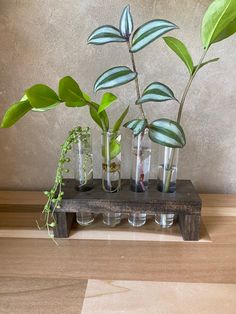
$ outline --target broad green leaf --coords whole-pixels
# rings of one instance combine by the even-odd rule
[[[225,30],[216,38],[215,42],[218,42],[223,40],[227,38],[236,33],[236,19],[234,20],[233,20]]]
[[[173,37],[167,36],[168,37],[163,37],[163,38],[165,42],[168,46],[171,49],[176,53],[179,58],[183,61],[187,68],[191,76],[192,72],[193,74],[194,68],[193,61],[191,56],[183,42],[178,39]]]
[[[25,93],[32,107],[37,108],[41,108],[48,107],[57,103],[59,104],[60,102],[60,100],[57,95],[52,89],[45,85],[41,84],[37,84],[33,86],[25,91]]]
[[[28,99],[25,93],[21,99],[19,100],[22,101],[28,100]]]
[[[93,107],[95,108],[100,120],[101,120],[103,128],[104,131],[108,131],[109,129],[109,121],[108,116],[105,110],[100,113],[98,113],[99,107],[99,106],[97,103],[93,102],[92,102]]]
[[[115,140],[114,140],[112,142],[111,140],[110,147],[110,157],[111,161],[113,159],[120,154],[121,150],[121,143],[119,141]]]
[[[32,108],[28,100],[24,100],[15,103],[9,107],[4,116],[1,123],[1,128],[8,128],[12,126],[14,124],[22,117],[28,112],[32,109]]]
[[[95,92],[102,89],[107,89],[119,86],[127,83],[133,80],[137,77],[137,73],[132,71],[131,69],[125,66],[117,66],[119,67],[114,67],[108,70],[101,75],[96,81],[94,85],[94,90]]]
[[[54,108],[58,106],[59,103],[56,103],[52,105],[47,107],[39,108],[32,108],[32,111],[37,112],[43,112],[54,109]]]
[[[98,111],[98,113],[100,113],[110,106],[117,98],[117,96],[111,93],[105,93],[105,95],[104,93],[101,101],[100,104]]]
[[[90,107],[90,115],[91,117],[98,126],[103,130],[104,130],[103,127],[101,119],[98,114],[96,109],[94,109],[91,105]]]
[[[147,102],[161,102],[171,100],[176,100],[176,99],[172,90],[167,86],[159,82],[154,82],[147,86],[147,87],[144,91],[140,99],[138,99],[137,104],[139,104]]]
[[[110,142],[109,147],[109,152],[106,145],[102,147],[102,154],[104,158],[111,160],[115,158],[116,156],[120,154],[121,150],[121,145],[120,141],[116,140],[116,138],[115,138]]]
[[[184,132],[181,126],[177,122],[167,119],[160,119],[153,121],[149,126],[149,136],[152,141],[161,145],[174,148],[183,148],[186,143]]]
[[[71,77],[70,76],[66,76],[59,81],[59,96],[61,100],[65,102],[66,106],[71,107],[81,107],[87,105],[87,102],[79,86],[75,80]]]
[[[128,106],[121,115],[115,123],[113,128],[113,132],[117,132],[120,128],[120,127],[122,124],[125,118],[128,113],[129,109],[129,106]]]
[[[107,131],[109,128],[109,120],[107,115],[105,111],[101,112],[100,114],[98,113],[99,105],[97,103],[91,102],[90,105],[90,114],[92,118],[103,131]]]
[[[114,42],[125,42],[126,40],[127,39],[123,38],[120,32],[116,27],[109,25],[105,25],[100,27],[99,27],[92,32],[88,39],[88,44],[102,45],[103,44]]]
[[[52,105],[47,107],[39,108],[33,108],[33,106],[31,110],[37,112],[43,112],[53,109],[58,106],[58,103],[56,103]],[[28,100],[27,96],[24,94],[24,95],[21,99],[20,101]]]
[[[83,92],[82,91],[83,97],[86,101],[90,101],[91,97],[90,99],[90,96]]]
[[[130,7],[129,5],[125,7],[122,13],[120,20],[120,27],[119,25],[120,31],[123,36],[124,37],[128,39],[133,30],[133,19],[130,11]]]
[[[166,20],[156,19],[148,22],[139,27],[134,33],[132,39],[132,43],[131,52],[136,52],[140,50],[146,46],[166,33],[174,29],[175,29],[179,28],[174,24]]]
[[[126,128],[128,128],[132,130],[134,135],[134,136],[138,136],[139,134],[145,130],[148,124],[146,119],[136,119],[132,120],[128,122],[123,125]]]
[[[205,49],[208,49],[211,45],[228,37],[232,35],[236,32],[236,0],[214,0],[208,8],[203,18],[201,32],[202,41]]]
[[[106,132],[107,131],[109,130],[109,119],[107,114],[105,110],[100,113],[99,114],[100,117],[104,124]]]
[[[201,64],[199,68],[198,67],[198,71],[203,67],[208,64],[215,62],[216,62],[220,59],[218,58],[213,58],[215,59],[211,59]],[[197,66],[198,65],[194,66],[194,70],[193,73],[196,71],[197,67]]]

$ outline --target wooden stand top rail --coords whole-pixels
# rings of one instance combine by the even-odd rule
[[[89,191],[84,192],[76,191],[75,188],[75,181],[72,179],[67,179],[64,181],[65,185],[63,189],[64,193],[62,207],[56,210],[56,212],[75,212],[87,208],[94,212],[105,212],[109,209],[111,211],[115,211],[119,210],[123,213],[129,213],[133,210],[138,210],[136,211],[144,210],[148,213],[153,214],[161,207],[162,212],[186,212],[194,214],[196,213],[200,213],[201,209],[201,200],[190,180],[177,180],[177,191],[174,193],[162,193],[157,190],[156,184],[156,180],[150,180],[149,187],[145,193],[136,193],[130,190],[130,180],[122,180],[122,186],[120,191],[115,193],[107,193],[102,190],[101,180],[94,180],[94,188]]]

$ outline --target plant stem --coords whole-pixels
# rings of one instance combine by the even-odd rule
[[[130,43],[128,40],[127,43],[129,50],[130,55],[133,69],[133,71],[137,73],[135,61],[134,56],[134,54],[130,51],[131,47]],[[135,83],[136,89],[137,98],[136,103],[137,101],[140,97],[141,96],[139,83],[138,76],[138,74],[135,79]],[[139,108],[140,108],[141,114],[143,118],[143,119],[147,119],[146,118],[142,105],[143,104],[138,104]]]
[[[180,123],[183,109],[185,102],[187,96],[193,81],[204,59],[206,55],[207,51],[208,50],[204,50],[204,51],[197,66],[192,74],[191,74],[183,93],[180,103],[180,105],[178,113],[177,122]],[[167,174],[167,178],[166,178],[163,190],[165,192],[169,192],[170,185],[172,174],[173,168],[172,170],[175,153],[175,149],[172,149],[169,160],[168,165]]]
[[[177,149],[173,148],[172,149],[170,155],[170,157],[168,163],[168,168],[166,169],[167,173],[167,176],[165,182],[163,182],[164,186],[163,188],[163,192],[168,193],[169,191],[172,175],[173,168],[173,164],[175,155],[175,150]]]
[[[180,104],[177,120],[178,123],[180,123],[181,118],[184,104],[186,99],[186,97],[192,84],[193,80],[195,77],[206,55],[207,51],[207,48],[203,53],[197,66],[193,73],[191,74],[184,91],[181,99]]]

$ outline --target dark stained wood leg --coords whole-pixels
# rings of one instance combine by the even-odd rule
[[[54,229],[54,237],[57,238],[68,238],[69,236],[72,224],[75,218],[75,213],[71,213],[61,212],[59,214],[57,211],[54,215],[57,223],[55,228]]]
[[[179,223],[182,236],[185,241],[198,241],[200,236],[200,222],[201,218],[200,214],[193,214],[189,215],[189,214],[180,213],[179,216]]]

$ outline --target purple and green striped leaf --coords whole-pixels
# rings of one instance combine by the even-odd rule
[[[128,39],[133,30],[133,19],[130,11],[130,7],[129,5],[125,7],[122,13],[120,20],[120,27],[119,25],[120,31],[121,33],[124,38]]]
[[[128,128],[132,130],[134,135],[134,136],[138,136],[139,134],[145,130],[148,124],[147,120],[145,119],[136,119],[129,121],[123,125],[126,128]]]
[[[131,69],[125,66],[117,66],[119,67],[114,67],[108,70],[101,75],[96,81],[94,85],[94,90],[95,92],[99,90],[112,88],[118,86],[123,85],[133,80],[137,77],[137,73],[132,71]]]
[[[119,30],[115,27],[110,25],[106,25],[99,27],[92,32],[88,39],[88,44],[102,45],[105,44],[113,42],[125,42],[126,40],[121,34]]]
[[[166,33],[170,31],[178,28],[176,25],[171,22],[166,20],[156,19],[148,22],[139,27],[134,33],[132,39],[132,43],[131,52],[136,52],[140,50],[160,37]]]
[[[173,91],[167,86],[166,85],[159,82],[154,82],[147,86],[147,87],[144,91],[140,99],[138,99],[137,104],[145,103],[146,102],[161,102],[171,100],[177,100],[174,95]]]
[[[149,126],[149,136],[152,141],[161,145],[173,148],[182,148],[185,146],[186,142],[185,135],[183,130],[181,126],[176,122],[172,120],[166,119],[160,119],[153,121]]]

